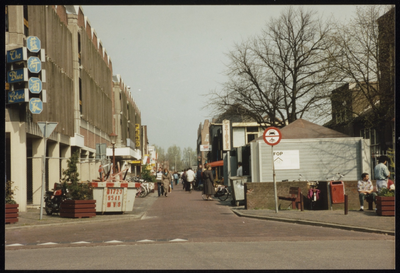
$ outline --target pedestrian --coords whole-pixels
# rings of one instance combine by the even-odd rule
[[[206,200],[213,200],[211,196],[215,194],[214,181],[213,175],[212,172],[212,167],[208,165],[207,170],[206,169],[203,173],[203,181],[204,185],[203,192],[206,196]]]
[[[158,197],[160,197],[160,195],[163,195],[162,188],[162,171],[161,166],[156,174],[156,178],[158,191]]]
[[[186,169],[184,169],[181,175],[182,182],[183,188],[183,190],[185,190],[187,186],[186,183],[187,185],[186,174]]]
[[[387,188],[387,179],[389,178],[390,174],[390,173],[386,165],[386,164],[388,161],[388,157],[384,155],[381,155],[378,160],[378,164],[375,166],[374,171],[376,182],[376,188],[379,193],[383,188]]]
[[[178,185],[179,176],[177,172],[175,171],[173,175],[175,183],[175,185]]]
[[[242,162],[238,162],[237,176],[243,176]]]
[[[203,170],[202,165],[200,164],[197,170],[196,177],[197,187],[198,187],[203,184],[202,176]]]
[[[170,181],[170,185],[172,191],[173,189],[174,180],[173,173],[172,172],[169,172],[171,177]]]
[[[163,192],[165,195],[165,197],[167,197],[168,189],[171,183],[171,175],[167,168],[164,168],[164,170],[162,174],[162,184],[161,184],[163,188]]]
[[[101,181],[103,180],[103,176],[102,175],[103,171],[103,167],[101,163],[99,166],[99,171],[98,169],[99,175],[99,177]]]
[[[360,211],[364,211],[364,206],[363,208],[364,200],[364,199],[370,197],[368,196],[372,196],[374,202],[376,205],[376,194],[377,193],[373,192],[373,185],[371,181],[369,179],[369,174],[367,173],[363,173],[361,176],[362,180],[359,180],[358,183],[357,188],[359,195],[360,207]]]
[[[186,170],[186,174],[187,186],[186,191],[189,191],[191,194],[191,189],[192,183],[195,179],[195,174],[190,167],[189,167],[187,171]]]

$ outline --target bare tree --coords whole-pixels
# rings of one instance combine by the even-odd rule
[[[182,169],[181,162],[181,149],[175,145],[172,146],[170,146],[167,151],[167,159],[170,163],[171,168],[172,170],[172,166],[174,171],[180,170]]]
[[[276,19],[271,20],[261,34],[242,43],[235,45],[235,49],[228,54],[230,61],[227,67],[228,82],[224,84],[222,91],[214,91],[210,92],[212,106],[222,112],[236,105],[241,105],[241,111],[258,122],[262,126],[274,125],[280,127],[306,115],[314,112],[327,103],[328,91],[336,80],[336,74],[330,69],[328,49],[332,45],[329,38],[330,30],[330,24],[316,17],[316,13],[312,11],[306,11],[301,8],[290,7]]]
[[[362,117],[366,128],[375,128],[380,135],[381,141],[385,140],[386,125],[394,116],[394,73],[392,69],[394,65],[394,10],[392,16],[381,17],[391,6],[387,6],[369,5],[371,6],[358,7],[355,16],[346,24],[337,23],[335,27],[336,30],[332,36],[332,42],[335,46],[330,50],[331,65],[341,79],[343,83],[353,83],[357,86],[352,92],[354,104],[351,109],[353,118]],[[379,20],[385,20],[380,23],[381,27],[378,25]],[[388,53],[393,55],[384,58]],[[338,96],[338,100],[343,99]]]

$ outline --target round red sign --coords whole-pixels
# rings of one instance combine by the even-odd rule
[[[282,135],[279,129],[274,127],[269,127],[264,131],[263,136],[264,142],[269,145],[274,146],[272,145],[277,145],[280,141],[282,137]]]

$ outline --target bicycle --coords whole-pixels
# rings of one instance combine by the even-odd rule
[[[218,198],[219,198],[220,201],[224,201],[228,199],[231,194],[229,190],[228,186],[224,186],[220,185],[219,187],[218,185],[218,189],[214,196]]]

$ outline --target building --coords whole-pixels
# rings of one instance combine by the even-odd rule
[[[5,110],[6,160],[6,179],[14,181],[17,188],[15,199],[21,211],[26,211],[28,206],[36,207],[41,203],[42,167],[42,158],[46,157],[45,172],[45,190],[53,189],[53,183],[59,181],[67,164],[67,159],[78,150],[80,157],[79,171],[81,181],[91,180],[98,177],[98,168],[105,150],[108,156],[115,145],[117,157],[122,160],[141,159],[141,150],[142,144],[140,138],[141,119],[140,112],[129,94],[129,90],[117,74],[114,78],[111,59],[80,6],[46,5],[23,6],[19,5],[10,5],[5,7],[6,13],[6,51],[12,56],[20,51],[28,51],[28,55],[35,55],[32,50],[32,40],[41,42],[37,55],[40,59],[41,70],[37,75],[31,72],[19,82],[7,79],[6,90],[9,94]],[[15,75],[17,70],[24,71],[29,68],[29,60],[22,59],[17,62],[11,61],[6,64],[6,72]],[[45,140],[38,123],[45,121],[57,123],[52,134]],[[42,91],[38,93],[29,92],[29,78],[41,79]],[[117,134],[114,146],[110,137]],[[29,102],[33,97],[35,102],[40,101],[35,104]],[[23,91],[16,97],[17,90]]]

